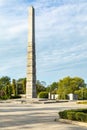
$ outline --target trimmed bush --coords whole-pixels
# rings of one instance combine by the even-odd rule
[[[76,119],[79,121],[87,122],[87,114],[86,114],[82,112],[77,112],[76,115]]]
[[[72,110],[66,110],[59,112],[59,114],[60,118],[72,120],[80,121],[87,122],[87,109],[74,109]]]
[[[64,119],[68,119],[67,114],[67,110],[65,110],[60,112],[59,111],[59,116]]]
[[[76,112],[70,111],[72,112],[67,112],[67,118],[70,120],[76,120],[76,115],[75,117]]]
[[[80,112],[87,113],[87,109],[85,108],[83,109],[77,109],[71,111]]]
[[[48,92],[40,92],[38,96],[40,97],[38,98],[48,98]]]

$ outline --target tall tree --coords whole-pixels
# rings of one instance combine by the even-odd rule
[[[37,80],[36,84],[37,96],[41,91],[45,91],[46,89],[44,85],[47,84],[45,82],[41,81],[41,82],[38,80]]]
[[[3,87],[7,86],[8,84],[9,86],[11,82],[10,77],[6,76],[4,76],[0,78],[0,88]]]
[[[15,97],[17,94],[17,83],[15,79],[13,79],[12,82],[12,92]]]
[[[58,82],[58,93],[60,97],[60,98],[64,97],[68,94],[70,93],[74,93],[75,91],[81,89],[79,88],[85,87],[85,83],[83,79],[79,77],[76,77],[72,78],[68,76],[68,77],[63,78],[63,79]]]
[[[18,93],[19,94],[25,94],[26,92],[26,78],[19,78],[17,81]]]
[[[12,90],[11,83],[11,82],[10,78],[8,76],[4,76],[0,78],[0,95],[1,93],[0,97],[1,99],[6,98],[4,99],[9,98],[11,97]]]
[[[46,91],[51,93],[56,94],[58,89],[58,82],[53,82],[53,83],[48,86],[47,85]]]
[[[26,78],[24,78],[22,82],[23,88],[23,92],[25,95],[26,91]]]
[[[83,99],[87,100],[87,88],[81,88],[80,90],[76,90],[75,93],[76,94],[78,95],[78,99],[85,100]]]

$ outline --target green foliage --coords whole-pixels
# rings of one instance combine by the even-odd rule
[[[62,100],[68,99],[68,97],[64,92],[63,94],[59,94],[58,99],[64,99]]]
[[[4,88],[2,87],[9,85],[11,82],[9,77],[8,76],[4,76],[0,78],[0,88]]]
[[[48,98],[48,92],[40,92],[38,96],[40,97],[38,98]]]
[[[77,113],[73,111],[71,111],[67,113],[67,118],[70,120],[76,120],[75,114]]]
[[[7,99],[11,97],[12,90],[10,78],[8,76],[4,76],[0,78],[0,99]]]
[[[23,88],[23,92],[25,95],[26,91],[26,78],[23,78],[22,82]]]
[[[37,95],[41,92],[46,91],[45,84],[47,84],[43,81],[39,82],[41,81],[37,80],[36,85]]]
[[[3,99],[4,100],[8,98],[5,92],[5,90],[0,90],[0,99]]]
[[[82,112],[77,112],[76,115],[76,120],[84,122],[87,122],[87,114],[86,114]]]
[[[17,88],[17,83],[15,82],[17,82],[14,78],[12,81],[12,91],[13,95],[17,95],[16,86]]]
[[[86,100],[87,98],[87,88],[81,88],[81,89],[74,92],[74,93],[78,95],[78,99],[81,100]]]
[[[50,85],[46,87],[46,92],[48,92],[49,94],[50,90]]]
[[[78,77],[76,77],[72,78],[68,76],[68,77],[63,78],[63,79],[58,82],[58,93],[60,98],[63,99],[64,99],[64,95],[66,95],[70,93],[75,93],[75,91],[81,89],[81,88],[85,88],[85,85],[84,80]],[[66,96],[66,98],[67,98],[67,97]]]
[[[0,99],[3,99],[16,98],[20,96],[17,94],[24,94],[26,89],[26,78],[22,78],[18,79],[18,81],[14,79],[12,80],[12,84],[10,78],[8,76],[4,76],[0,78]]]
[[[59,100],[60,99],[65,99],[69,98],[67,96],[67,94],[72,93],[78,94],[80,100],[81,99],[87,99],[87,89],[83,79],[82,79],[78,77],[76,77],[72,78],[68,76],[69,77],[66,77],[61,80],[57,83],[58,82],[54,82],[47,87],[46,89],[45,85],[46,87],[46,83],[43,81],[40,82],[38,79],[36,85],[37,95],[41,92],[45,92],[46,90],[47,94],[49,91],[51,94],[55,94],[58,93]],[[13,79],[11,84],[11,80],[8,76],[4,76],[0,78],[0,99],[7,99],[12,97],[10,96],[16,96],[20,94],[25,94],[26,92],[26,78],[20,78],[17,80]]]
[[[59,112],[59,114],[60,118],[72,120],[80,121],[87,122],[87,109],[75,109],[73,110],[66,110]]]
[[[57,92],[58,87],[58,83],[56,82],[54,82],[46,88],[46,91],[51,93],[52,94],[56,94]]]
[[[11,98],[12,91],[12,87],[13,86],[9,85],[7,86],[5,92],[6,90],[6,96],[9,98]]]
[[[64,119],[68,119],[67,114],[67,110],[63,110],[65,111],[60,111],[59,114],[60,117]]]
[[[20,94],[25,94],[26,92],[26,78],[19,78],[17,81],[17,93]]]

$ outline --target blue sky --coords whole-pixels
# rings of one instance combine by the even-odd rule
[[[12,78],[18,79],[19,78],[26,77],[26,68],[27,54],[28,32],[28,7],[32,5],[35,9],[35,16],[36,48],[36,54],[37,60],[36,58],[37,68],[37,79],[41,81],[46,81],[47,85],[53,82],[54,81],[58,81],[64,77],[69,76],[73,77],[77,76],[83,78],[87,84],[87,0],[0,0],[0,77],[2,76],[6,76],[6,75]]]

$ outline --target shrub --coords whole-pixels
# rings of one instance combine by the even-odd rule
[[[68,119],[67,114],[67,113],[71,111],[72,110],[65,110],[60,112],[59,111],[59,116],[64,119]]]
[[[87,113],[87,109],[85,108],[83,109],[77,109],[71,111],[80,112]]]
[[[5,100],[9,98],[7,97],[9,96],[5,95],[1,97],[0,98],[1,100]]]
[[[76,120],[76,115],[75,117],[76,112],[73,111],[69,112],[71,111],[67,112],[67,118],[70,120]]]
[[[59,116],[64,119],[67,119],[67,111],[66,110],[64,111],[59,112]]]
[[[38,98],[48,98],[48,92],[40,92],[38,96],[40,97]]]
[[[5,92],[4,90],[0,90],[0,100],[5,100],[9,98],[9,97]]]
[[[72,120],[83,121],[83,122],[87,122],[87,109],[76,109],[72,110],[66,110],[59,112],[59,114],[60,118]]]
[[[76,119],[79,121],[87,122],[87,114],[86,114],[82,112],[77,112],[76,115]]]

